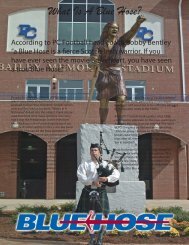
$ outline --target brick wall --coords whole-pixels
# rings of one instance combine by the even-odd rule
[[[179,141],[171,136],[158,134],[154,134],[152,138],[152,167],[153,189],[153,199],[178,199],[179,197],[179,183],[178,178],[179,180],[178,165],[178,147]]]
[[[144,73],[137,72],[129,73],[124,72],[124,80],[145,80],[147,83],[147,94],[157,94],[161,93],[182,94],[181,66],[180,59],[180,40],[179,31],[178,8],[178,0],[173,1],[159,0],[151,2],[143,0],[142,3],[142,10],[156,14],[164,17],[165,26],[164,26],[165,40],[171,40],[171,45],[165,49],[165,55],[144,55],[143,58],[148,59],[168,58],[173,60],[171,64],[174,66],[174,72],[172,73],[159,72],[158,74],[152,72]],[[52,6],[57,7],[57,1],[46,1],[40,0],[34,3],[26,0],[24,4],[19,1],[15,4],[4,1],[0,10],[0,20],[2,24],[2,34],[0,38],[0,49],[1,63],[11,63],[11,57],[13,57],[12,53],[6,51],[7,21],[7,15],[14,12],[24,9],[32,8],[40,8]],[[44,78],[48,79],[52,79],[52,72],[6,72],[2,72],[1,77],[1,88],[4,93],[9,92],[25,93],[25,83],[26,79],[34,79],[32,78],[40,79]],[[69,71],[62,73],[57,73],[56,76],[59,79],[77,79],[84,80],[84,88],[86,93],[88,92],[87,87],[87,83],[92,77],[92,73],[88,71],[78,72]],[[184,15],[183,24],[185,48],[186,64],[187,66],[188,60],[187,50],[188,44],[187,38],[188,34],[188,17],[187,13],[188,5],[187,1],[183,1],[183,17]],[[48,21],[48,40],[56,39],[57,21],[57,16],[50,15]],[[141,3],[137,1],[130,0],[126,3],[122,0],[118,1],[114,1],[116,8],[120,6],[124,6],[128,9],[138,9],[138,7]],[[117,14],[116,19],[120,26],[120,34],[124,32],[124,15]],[[124,57],[127,62],[129,58],[139,58],[142,56],[132,55],[125,55]],[[51,59],[59,58],[51,54],[46,54],[44,58]],[[31,54],[29,58],[43,58],[39,55]],[[26,58],[29,56],[25,54],[16,55],[19,58]],[[72,56],[73,57],[66,56],[70,63],[71,58],[79,58]],[[52,44],[49,48],[55,49],[55,45]],[[138,65],[147,65],[144,62]],[[161,65],[156,62],[152,65]],[[186,71],[186,79],[188,76],[188,71]],[[57,92],[57,88],[56,90],[52,90],[52,92]],[[78,57],[81,58],[89,58],[87,57]]]
[[[5,194],[5,198],[16,198],[17,196],[17,158],[18,136],[17,132],[9,132],[0,135],[0,170],[1,168],[0,175],[0,192],[4,192]]]
[[[187,173],[188,155],[187,147],[189,139],[189,131],[187,125],[189,118],[188,106],[187,103],[174,104],[172,103],[149,103],[145,102],[137,103],[133,103],[127,102],[125,106],[125,123],[138,126],[140,134],[148,133],[152,133],[153,137],[152,143],[153,177],[154,198],[182,198],[186,199],[188,196],[188,178]],[[55,145],[58,140],[70,134],[77,132],[81,123],[84,123],[84,117],[86,106],[86,102],[80,102],[73,103],[54,101],[28,101],[6,102],[1,102],[5,108],[11,107],[12,114],[11,119],[5,115],[10,113],[11,112],[5,110],[4,115],[5,120],[1,121],[0,128],[0,132],[14,130],[16,132],[3,134],[0,135],[0,156],[2,168],[2,178],[7,178],[10,182],[6,187],[6,192],[10,193],[11,197],[15,197],[16,193],[16,167],[17,157],[16,153],[17,149],[12,140],[11,135],[16,135],[17,131],[22,131],[34,134],[44,140],[47,144],[47,198],[55,198],[56,180]],[[98,108],[98,102],[93,102],[90,108],[89,114],[86,123],[99,123]],[[116,124],[116,117],[114,107],[114,103],[110,103],[110,111],[108,117],[108,124]],[[19,129],[10,129],[11,122],[17,121],[19,125]],[[182,153],[180,145],[184,145],[186,149]],[[159,129],[155,129],[154,126],[157,122]],[[167,155],[163,155],[163,160],[161,156],[165,150]],[[2,181],[3,189],[6,182]],[[9,171],[14,165],[14,170]],[[7,171],[11,176],[5,174]],[[166,115],[166,117],[161,117],[161,115]],[[3,127],[7,124],[7,128]]]

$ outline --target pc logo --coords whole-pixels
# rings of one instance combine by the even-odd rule
[[[37,29],[34,27],[29,26],[31,25],[25,24],[21,24],[18,26],[19,30],[18,36],[22,36],[26,38],[27,39],[35,39],[37,35]]]
[[[152,41],[153,39],[153,31],[151,30],[149,30],[145,27],[140,27],[136,35],[136,38],[142,39],[144,41]]]

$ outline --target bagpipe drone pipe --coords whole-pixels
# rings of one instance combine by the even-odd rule
[[[99,169],[98,167],[97,172],[100,178],[101,177],[107,177],[111,175],[113,173],[114,169],[118,169],[119,165],[121,165],[121,172],[124,172],[124,168],[122,162],[123,159],[126,154],[125,151],[123,154],[116,152],[116,149],[113,149],[109,160],[104,160],[108,162],[108,163],[105,168],[102,163],[102,158],[97,159],[97,160],[99,164]],[[100,145],[102,150],[103,150],[102,146],[103,144],[108,155],[109,153],[110,155],[110,150],[107,149],[107,146],[106,146],[102,137],[102,132],[100,132]],[[117,182],[104,182],[104,184],[110,187],[117,186],[115,185],[119,185],[119,180],[115,181]],[[121,155],[121,157],[117,160],[112,160],[114,153],[122,154]]]

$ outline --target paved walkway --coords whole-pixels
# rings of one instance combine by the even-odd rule
[[[59,244],[64,245],[87,245],[87,243],[85,242],[68,243],[60,241],[38,241],[40,240],[32,241],[32,242],[29,240],[14,240],[4,239],[0,239],[0,245],[35,245],[39,244],[46,245],[54,244],[59,245]],[[103,245],[112,245],[112,243],[103,243]],[[141,244],[133,244],[136,245],[149,245],[149,242],[148,244],[144,244],[140,243]],[[168,243],[165,245],[179,245],[177,244],[172,244],[174,243],[168,244]],[[124,244],[118,244],[121,245],[126,245]],[[132,244],[126,244],[129,245],[134,245]],[[152,244],[155,245],[160,245],[158,244]],[[115,243],[114,245],[116,245]],[[161,245],[163,245],[162,243]],[[180,245],[182,245],[181,243]]]
[[[146,200],[146,208],[152,209],[153,208],[162,207],[179,206],[183,208],[184,210],[189,211],[189,200],[179,200],[173,199],[175,200]]]
[[[48,245],[53,244],[51,245],[55,244],[60,245],[58,244],[65,245],[85,245],[88,243],[73,243],[69,242],[71,243],[60,241],[50,241],[34,240],[20,240],[0,239],[0,245],[35,245],[39,244]],[[103,245],[107,245],[109,244],[105,244]]]

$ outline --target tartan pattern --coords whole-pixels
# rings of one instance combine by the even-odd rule
[[[105,99],[109,100],[114,101],[116,100],[117,96],[126,96],[126,89],[123,80],[122,70],[113,70],[113,68],[106,68],[103,72],[99,72],[99,74],[95,85],[98,92],[97,96],[97,100]]]
[[[93,189],[92,189],[88,187],[84,187],[81,194],[77,207],[76,212],[84,213],[88,213],[90,209],[90,199],[89,194]],[[100,208],[99,205],[95,205],[95,212],[103,213],[106,216],[109,212],[109,203],[107,193],[105,188],[99,188],[94,190],[99,193],[100,204]]]

